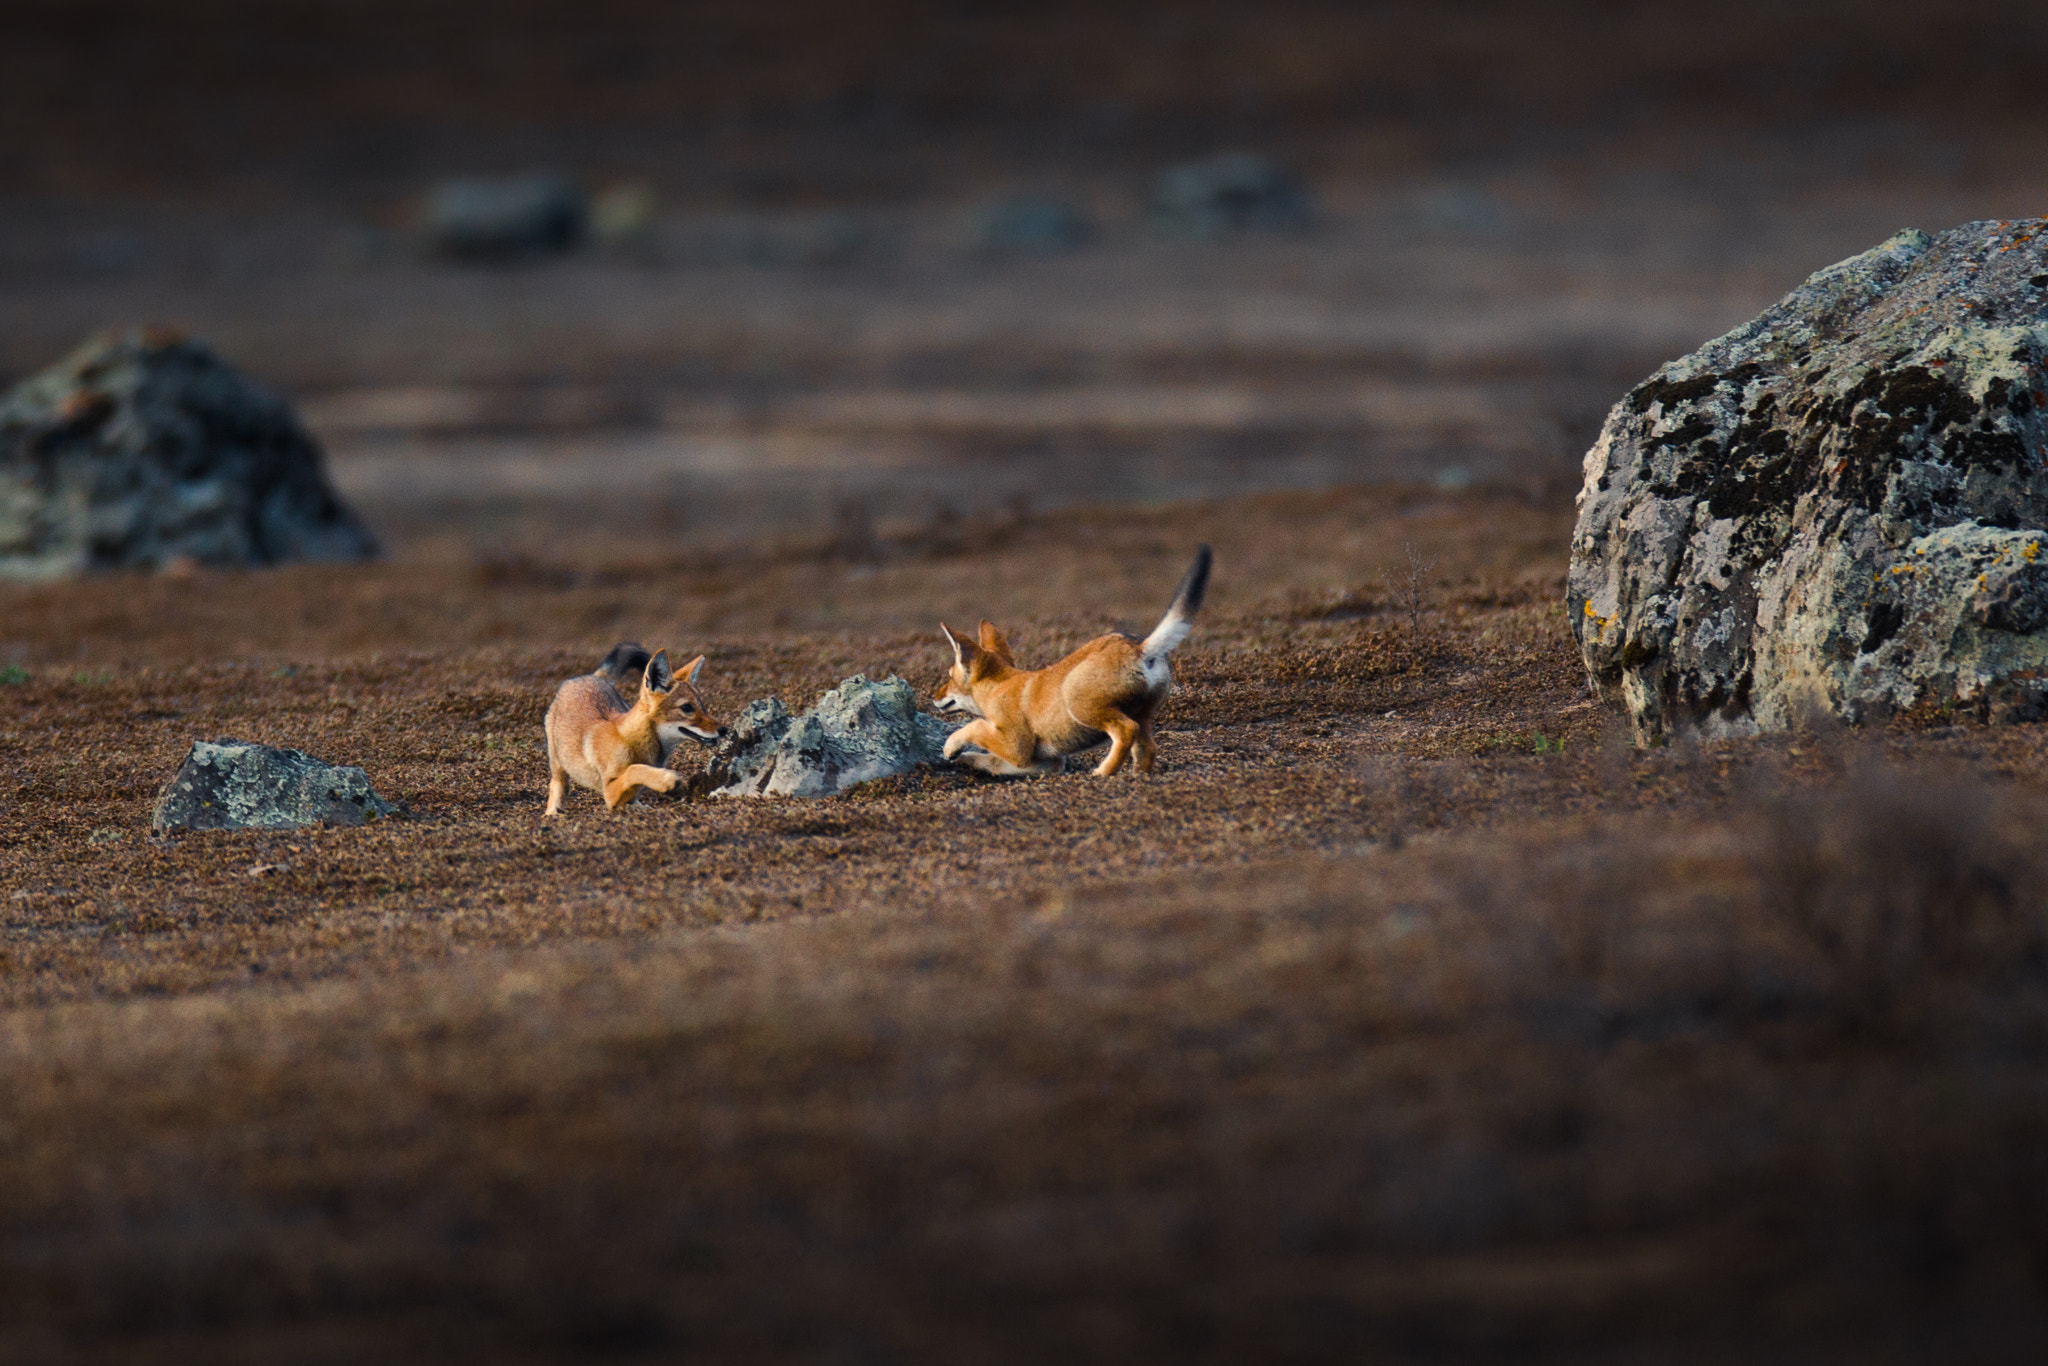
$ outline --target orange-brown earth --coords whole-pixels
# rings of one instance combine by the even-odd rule
[[[2037,842],[2044,733],[1929,713],[1868,736],[1802,736],[1634,754],[1585,690],[1558,597],[1569,508],[1514,496],[1384,488],[990,520],[892,539],[859,564],[796,541],[632,558],[593,540],[515,562],[405,554],[383,565],[1,589],[15,658],[1,692],[0,1316],[19,1359],[629,1359],[1039,1361],[1822,1357],[2008,1357],[2042,1325],[2048,1019]],[[1004,782],[933,771],[819,802],[642,801],[610,817],[586,794],[544,826],[539,721],[550,687],[623,635],[708,653],[715,710],[773,691],[797,705],[856,669],[936,680],[938,615],[1001,620],[1026,658],[1046,658],[1108,625],[1149,626],[1197,539],[1216,543],[1219,575],[1167,712],[1155,777]],[[412,816],[358,830],[150,835],[150,802],[191,739],[230,733],[361,764]]]

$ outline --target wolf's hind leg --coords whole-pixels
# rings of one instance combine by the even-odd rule
[[[556,760],[550,745],[549,757],[550,773],[546,806],[544,812],[544,818],[559,815],[566,788],[566,772]]]
[[[1149,718],[1140,724],[1134,746],[1137,771],[1143,774],[1148,774],[1152,772],[1158,749],[1157,741],[1153,733],[1152,723]]]
[[[1083,706],[1070,703],[1070,714],[1081,724],[1110,737],[1110,750],[1092,772],[1099,777],[1111,776],[1122,767],[1134,744],[1140,740],[1142,729],[1140,724],[1113,704],[1096,703]]]
[[[1110,751],[1093,771],[1095,776],[1106,777],[1115,774],[1123,765],[1140,733],[1139,725],[1120,713],[1111,712],[1104,715],[1098,724],[1111,738]]]

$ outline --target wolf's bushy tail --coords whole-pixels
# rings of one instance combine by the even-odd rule
[[[653,655],[638,642],[621,642],[614,647],[599,665],[596,672],[609,678],[618,686],[638,682]]]
[[[1187,572],[1167,613],[1141,645],[1141,656],[1148,658],[1169,653],[1183,643],[1191,632],[1193,620],[1203,601],[1213,561],[1211,546],[1202,543],[1198,548],[1195,560]]]

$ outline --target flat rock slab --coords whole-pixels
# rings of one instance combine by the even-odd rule
[[[2048,716],[2048,219],[1973,222],[1936,236],[1910,230],[1815,275],[1756,319],[1659,370],[1616,405],[1588,455],[1571,555],[1567,605],[1587,672],[1606,694],[1625,705],[1643,742],[1673,734],[1736,735],[1783,728],[1817,714],[1859,723],[1922,707],[1961,708],[1994,721]]]
[[[154,829],[288,829],[319,825],[360,826],[368,821],[397,815],[401,808],[376,794],[361,767],[330,765],[299,750],[267,746],[226,738],[214,742],[196,741],[174,777],[159,795],[151,822]]]
[[[944,763],[943,747],[950,728],[918,710],[915,691],[905,680],[893,676],[877,682],[856,674],[823,695],[814,708],[794,718],[777,697],[752,702],[726,729],[706,769],[713,796],[829,796],[866,782]]]

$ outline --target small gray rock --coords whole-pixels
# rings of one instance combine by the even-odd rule
[[[824,695],[813,709],[793,719],[778,698],[765,698],[750,704],[726,729],[707,768],[714,796],[828,796],[867,781],[912,771],[918,764],[941,765],[948,727],[917,709],[915,692],[906,681],[893,676],[877,683],[857,674]]]
[[[1245,229],[1291,230],[1306,227],[1311,215],[1308,195],[1293,172],[1269,158],[1247,153],[1229,153],[1170,168],[1159,175],[1153,197],[1153,212],[1161,227],[1180,236],[1210,238]]]
[[[1661,369],[1616,404],[1588,456],[1571,553],[1567,606],[1586,669],[1605,694],[1627,706],[1641,741],[1676,733],[1736,735],[1783,728],[1816,713],[1856,722],[1927,704],[1957,704],[1994,719],[2033,719],[2048,712],[2048,219],[1976,222],[1933,236],[1912,230],[1818,273],[1754,320]]]
[[[580,187],[558,175],[539,174],[497,179],[460,179],[444,182],[430,191],[421,207],[419,228],[428,250],[451,259],[482,262],[500,261],[569,251],[581,243],[589,230],[590,208]]]
[[[240,565],[300,560],[347,561],[374,556],[377,543],[340,500],[326,478],[321,452],[282,400],[255,385],[200,346],[171,331],[140,329],[104,334],[0,398],[0,580],[41,581],[116,568],[160,568],[174,561]]]
[[[195,741],[175,776],[159,795],[151,822],[154,829],[289,829],[321,824],[351,826],[398,814],[401,808],[377,795],[360,767],[329,765],[297,749],[277,748],[225,738],[215,742]]]

